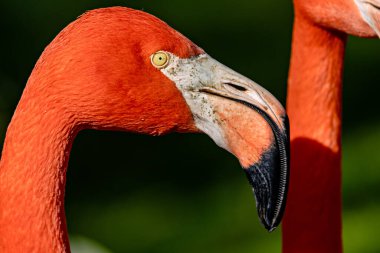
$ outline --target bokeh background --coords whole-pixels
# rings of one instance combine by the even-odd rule
[[[189,134],[174,134],[161,137],[150,137],[122,133],[86,131],[80,133],[74,144],[69,165],[67,184],[66,207],[69,230],[75,252],[135,252],[139,253],[212,252],[224,253],[235,252],[280,252],[281,239],[280,230],[269,234],[261,226],[256,215],[254,199],[248,183],[235,158],[219,148],[206,136]],[[115,5],[127,6],[146,11],[159,17],[184,34],[218,60],[256,81],[268,89],[284,103],[286,95],[286,82],[290,52],[292,17],[292,6],[290,1],[259,0],[240,0],[236,1],[208,0],[177,1],[173,0],[150,1],[78,0],[53,1],[12,0],[0,2],[1,59],[0,64],[0,128],[1,144],[11,116],[34,64],[44,48],[62,28],[86,10]],[[380,40],[349,38],[346,56],[344,82],[344,184],[344,243],[346,252],[380,252],[379,232],[380,222],[380,105]]]

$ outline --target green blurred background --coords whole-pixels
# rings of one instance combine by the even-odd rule
[[[98,248],[99,252],[167,252],[220,252],[280,252],[281,236],[279,231],[269,234],[259,225],[252,193],[244,175],[234,157],[214,145],[208,137],[202,135],[176,134],[160,137],[139,136],[123,133],[83,131],[75,141],[70,160],[67,184],[66,207],[69,230],[75,252],[85,252],[88,247]],[[35,62],[44,48],[62,28],[86,10],[113,5],[127,6],[146,11],[159,17],[184,34],[215,58],[266,87],[284,103],[286,94],[286,82],[290,52],[292,17],[292,5],[290,1],[261,0],[218,1],[208,0],[176,1],[172,0],[150,1],[103,1],[99,0],[81,1],[14,0],[0,2],[1,59],[0,64],[0,134],[2,143],[7,125]],[[380,42],[376,40],[349,38],[345,64],[344,87],[344,243],[346,252],[380,252],[380,246],[378,229],[380,225],[380,157],[379,153],[380,135],[379,93],[380,89]]]

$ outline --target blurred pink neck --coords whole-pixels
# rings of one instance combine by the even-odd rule
[[[290,253],[301,252],[305,253],[312,252],[337,253],[342,252],[341,223],[341,118],[342,75],[344,52],[346,36],[339,33],[323,29],[312,24],[301,16],[296,14],[293,37],[291,63],[289,76],[287,108],[290,120],[291,144],[291,162],[290,185],[287,207],[283,223],[283,253]]]
[[[7,131],[0,167],[0,252],[14,253],[25,252],[34,252],[43,253],[53,252],[57,253],[70,252],[64,209],[64,200],[66,172],[71,146],[76,133],[73,120],[65,115],[59,105],[36,100],[35,96],[28,96],[25,91]]]

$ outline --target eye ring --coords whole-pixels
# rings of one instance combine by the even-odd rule
[[[167,52],[163,51],[157,51],[156,53],[152,54],[151,58],[151,62],[153,66],[160,69],[166,67],[168,64],[170,59],[170,55]]]

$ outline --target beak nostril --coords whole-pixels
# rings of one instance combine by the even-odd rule
[[[376,5],[372,4],[371,3],[372,7],[373,7],[378,10],[380,10],[380,7]]]
[[[247,89],[241,86],[231,83],[223,83],[225,84],[231,87],[232,87],[237,90],[242,91],[246,91]]]
[[[363,2],[369,5],[378,10],[380,10],[380,7],[377,5],[369,1],[365,1],[367,2]]]

